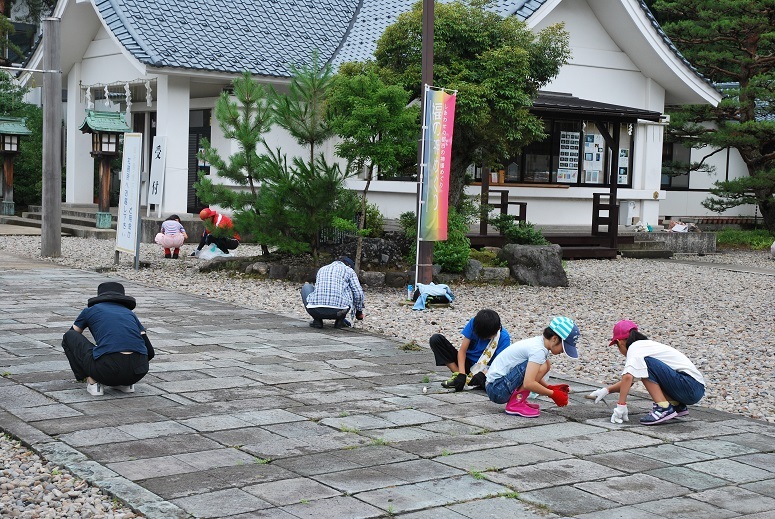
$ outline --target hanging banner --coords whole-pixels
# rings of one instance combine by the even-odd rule
[[[137,239],[139,231],[138,227],[140,223],[139,206],[140,182],[140,171],[142,152],[142,133],[124,133],[123,160],[122,164],[115,250],[137,256],[139,243]]]
[[[418,237],[424,241],[443,241],[447,239],[447,226],[449,179],[456,96],[440,90],[427,90],[424,114],[425,128],[423,158],[425,167],[422,182],[420,221]]]

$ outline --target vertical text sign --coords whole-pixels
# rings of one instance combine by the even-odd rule
[[[153,146],[151,152],[151,158],[150,179],[148,189],[147,204],[161,205],[162,201],[166,161],[166,136],[155,136],[153,140]]]
[[[139,209],[140,177],[142,146],[142,133],[124,133],[123,157],[120,186],[120,192],[116,238],[116,250],[136,255],[138,226],[139,222]]]
[[[419,239],[425,241],[443,241],[447,239],[447,225],[449,178],[456,95],[437,90],[430,90],[426,93],[425,112],[425,143],[423,160],[425,167],[422,190]]]

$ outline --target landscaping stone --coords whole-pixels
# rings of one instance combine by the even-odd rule
[[[562,250],[558,244],[543,246],[506,244],[498,254],[498,259],[508,263],[512,278],[521,284],[532,286],[561,287],[568,287],[568,281],[566,273],[562,265]]]

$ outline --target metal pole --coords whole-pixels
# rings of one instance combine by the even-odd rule
[[[423,0],[422,23],[422,82],[421,89],[422,95],[420,112],[424,114],[424,107],[426,100],[426,86],[433,86],[433,53],[434,31],[434,0]],[[435,241],[419,241],[418,252],[416,260],[417,282],[428,284],[432,281],[433,269],[433,249]],[[418,181],[422,181],[422,147],[418,152]],[[418,186],[418,223],[420,218],[420,193],[423,186]]]
[[[61,185],[62,119],[62,82],[60,56],[60,18],[44,18],[42,22],[43,32],[43,61],[45,73],[43,75],[43,139],[42,162],[43,166],[42,185],[42,207],[41,252],[42,257],[61,257],[61,203],[62,189]]]

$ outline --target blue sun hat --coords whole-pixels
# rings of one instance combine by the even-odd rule
[[[554,317],[549,324],[549,328],[553,330],[562,340],[564,353],[573,359],[578,358],[578,352],[576,346],[578,340],[580,336],[580,332],[577,326],[572,319],[562,316]]]

